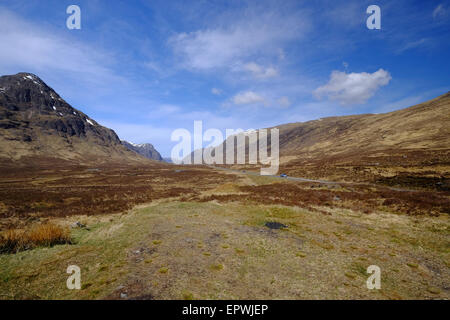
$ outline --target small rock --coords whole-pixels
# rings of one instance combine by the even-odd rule
[[[265,226],[271,229],[277,229],[286,228],[289,226],[280,223],[278,222],[267,222],[266,221]]]
[[[87,226],[78,221],[77,221],[70,226],[73,228],[84,228]]]
[[[336,201],[341,201],[341,198],[338,196],[334,196],[333,200]]]
[[[121,299],[123,299],[127,298],[127,294],[125,293],[121,293],[120,296]]]

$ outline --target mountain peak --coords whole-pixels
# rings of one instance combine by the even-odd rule
[[[148,143],[135,144],[135,143],[123,140],[121,141],[124,146],[130,150],[135,152],[147,158],[155,160],[162,161],[163,159],[159,152],[156,150],[152,144]]]
[[[136,157],[121,145],[120,140],[114,131],[102,126],[81,111],[72,107],[41,79],[32,73],[22,72],[13,75],[0,76],[0,149],[2,158],[18,159],[24,156],[43,156],[69,159],[90,157],[119,158]]]

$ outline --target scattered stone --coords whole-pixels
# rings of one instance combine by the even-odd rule
[[[336,201],[341,201],[341,198],[338,196],[334,196],[333,200]]]
[[[71,225],[71,228],[84,228],[87,226],[83,224],[82,223],[78,221],[74,223]]]
[[[125,293],[120,293],[120,298],[122,299],[126,299],[127,298],[127,294]]]

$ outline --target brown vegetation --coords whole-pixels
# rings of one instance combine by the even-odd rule
[[[45,223],[43,224],[38,224],[26,229],[27,230],[10,229],[0,234],[0,253],[13,253],[29,249],[40,246],[52,246],[58,244],[65,244],[71,242],[70,231],[67,229],[52,223]]]
[[[194,196],[221,183],[237,180],[236,176],[193,167],[177,167],[161,164],[156,165],[130,166],[93,167],[70,166],[60,167],[57,162],[52,166],[47,163],[45,167],[39,169],[29,168],[0,168],[0,230],[25,226],[44,217],[63,217],[75,215],[88,215],[107,214],[123,212],[139,204],[148,203],[157,199]]]
[[[422,215],[437,216],[450,213],[450,197],[448,192],[412,191],[397,191],[381,187],[376,188],[371,186],[353,185],[344,187],[333,185],[329,186],[317,184],[274,183],[255,186],[240,186],[241,194],[211,195],[201,198],[196,196],[195,200],[204,201],[210,201],[214,200],[223,201],[240,201],[267,204],[277,204],[291,206],[297,206],[311,210],[316,210],[315,208],[321,206],[326,206],[332,208],[344,208],[362,211],[366,213],[370,213],[376,210],[381,210],[401,213],[405,213],[409,215]]]

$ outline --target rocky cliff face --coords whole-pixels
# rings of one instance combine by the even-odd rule
[[[149,159],[151,159],[159,161],[163,161],[163,159],[159,152],[155,149],[153,145],[149,143],[140,144],[136,144],[126,141],[122,141],[122,144],[127,148]]]
[[[94,120],[82,112],[72,107],[36,75],[28,73],[18,73],[17,75],[0,76],[0,158],[7,158],[17,160],[23,157],[34,156],[39,156],[69,159],[79,159],[105,157],[116,159],[136,158],[136,156],[123,147],[120,140],[114,131],[100,125]]]

